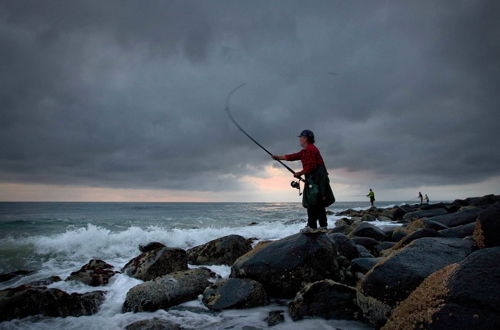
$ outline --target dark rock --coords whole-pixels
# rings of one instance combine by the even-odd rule
[[[16,271],[12,271],[14,272],[0,274],[0,282],[5,282],[19,276],[24,276],[33,273],[33,271],[29,270],[18,270]]]
[[[214,274],[206,268],[196,268],[172,273],[143,283],[135,286],[128,291],[122,310],[125,312],[151,312],[160,309],[165,309],[197,298],[198,295],[202,294],[206,287],[210,285],[209,278]]]
[[[362,312],[356,304],[356,289],[330,280],[323,280],[316,282],[307,284],[298,292],[295,298],[289,305],[289,313],[294,321],[302,319],[305,317],[319,317],[327,319],[358,319],[362,317]]]
[[[0,291],[0,322],[17,318],[22,318],[33,315],[40,315],[56,317],[91,315],[97,312],[99,307],[104,300],[105,291],[95,291],[82,294],[76,293],[69,294],[61,290],[53,288],[40,287],[20,286],[21,287],[11,288]]]
[[[231,270],[231,277],[254,279],[263,284],[269,297],[286,298],[293,297],[301,287],[303,282],[315,281],[327,278],[336,279],[339,275],[339,267],[336,259],[337,255],[335,244],[325,233],[305,234],[299,233],[276,241],[270,242],[263,246],[257,246],[251,251],[237,259]]]
[[[405,300],[397,307],[383,329],[387,330],[406,329],[426,329],[430,330],[447,329],[500,329],[500,323],[500,266],[500,247],[477,250],[459,264],[452,264],[437,271],[431,275]]]
[[[442,237],[442,235],[438,232],[436,230],[424,228],[416,231],[406,236],[401,240],[394,246],[394,249],[398,249],[405,246],[409,244],[415,240],[426,237]]]
[[[472,206],[479,207],[487,207],[495,203],[496,201],[495,195],[488,195],[481,197],[477,197],[467,198],[466,200],[467,204]]]
[[[337,252],[341,255],[345,256],[346,258],[350,260],[358,257],[359,255],[358,251],[356,247],[356,244],[352,241],[345,235],[340,233],[330,233],[329,232],[328,237],[333,240],[337,249]]]
[[[240,309],[266,305],[268,302],[267,294],[263,286],[259,282],[249,279],[230,278],[218,282],[206,288],[203,294],[203,302],[208,308],[216,310],[229,309]]]
[[[434,209],[445,208],[446,210],[446,205],[443,203],[437,203],[433,204],[425,204],[420,206],[420,210],[429,210]]]
[[[349,233],[352,229],[350,226],[344,225],[340,225],[342,226],[339,226],[332,228],[327,231],[330,233],[341,233],[345,234]]]
[[[394,220],[399,220],[403,218],[403,217],[406,213],[406,211],[401,208],[402,207],[397,206],[390,209],[387,209],[383,211],[382,215],[390,218]]]
[[[181,330],[182,328],[181,326],[170,321],[157,318],[142,320],[134,322],[126,326],[124,330]]]
[[[356,258],[351,261],[351,271],[354,272],[359,272],[363,274],[367,273],[370,269],[374,267],[377,263],[383,259],[384,258]]]
[[[376,247],[380,242],[372,238],[366,237],[352,237],[351,239],[355,244],[364,246],[366,248],[372,252],[376,251]]]
[[[433,217],[428,219],[432,221],[438,222],[449,227],[452,227],[461,225],[474,222],[479,214],[483,210],[479,208],[468,208],[457,212]]]
[[[448,214],[447,210],[444,208],[435,208],[437,209],[421,210],[415,211],[407,213],[404,215],[403,220],[409,221],[413,220],[427,217],[428,218],[446,214]]]
[[[157,249],[161,248],[166,247],[165,245],[159,242],[151,242],[145,245],[139,245],[139,250],[143,253],[151,251]]]
[[[39,280],[33,281],[26,284],[26,286],[31,286],[36,287],[47,286],[53,283],[58,282],[62,280],[59,276],[50,276],[50,277]]]
[[[460,262],[471,252],[471,242],[456,238],[426,237],[414,241],[410,244],[403,248],[390,254],[386,259],[379,263],[367,273],[359,285],[363,294],[374,297],[384,303],[393,306],[398,302],[403,300],[429,275],[435,271],[452,263]]]
[[[392,235],[391,240],[391,241],[396,242],[400,241],[402,239],[407,236],[407,233],[401,230],[395,230]]]
[[[454,227],[448,229],[440,230],[439,232],[442,236],[447,237],[463,238],[467,236],[471,236],[473,233],[475,227],[475,223],[471,223],[467,224]]]
[[[425,226],[424,228],[427,228],[439,231],[440,230],[449,229],[449,227],[437,221],[434,220],[433,221],[431,217],[430,219],[423,219]]]
[[[368,249],[361,245],[356,245],[358,252],[360,258],[374,258],[374,256]]]
[[[270,311],[268,314],[268,315],[265,320],[267,323],[269,327],[276,325],[285,321],[283,313],[285,312],[281,310],[277,310],[275,311]]]
[[[385,239],[386,237],[385,233],[379,228],[371,224],[367,223],[362,223],[356,227],[351,233],[352,236],[365,237],[373,238],[374,239],[380,241]]]
[[[376,216],[375,216],[371,214],[364,214],[361,218],[362,221],[375,221],[377,219]]]
[[[201,265],[223,264],[232,265],[237,258],[248,252],[252,249],[251,242],[239,235],[229,235],[211,241],[205,244],[192,248],[187,251],[188,255],[188,260],[190,264]]]
[[[78,271],[72,272],[68,278],[66,278],[66,282],[72,280],[81,282],[91,286],[98,286],[105,285],[110,281],[108,280],[118,272],[112,270],[113,266],[101,260],[95,259],[91,259],[87,264],[81,267]]]
[[[383,251],[391,248],[397,243],[393,242],[385,241],[387,242],[382,242],[375,247],[377,253],[379,254]]]
[[[160,276],[173,272],[187,269],[187,253],[182,249],[165,247],[163,248],[156,249],[143,253],[131,260],[123,267],[122,272],[129,276],[146,281],[148,281]]]
[[[483,248],[496,246],[500,246],[500,203],[495,204],[495,205],[480,213],[476,221],[474,230],[473,235],[476,247]]]

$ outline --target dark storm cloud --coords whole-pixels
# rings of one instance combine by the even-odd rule
[[[257,174],[271,161],[234,128],[222,111],[227,92],[240,82],[249,82],[232,100],[234,114],[249,131],[278,154],[297,150],[295,136],[303,127],[315,130],[319,144],[330,167],[372,172],[386,178],[392,188],[423,184],[469,183],[500,175],[500,156],[497,133],[500,101],[500,40],[499,1],[422,1],[407,3],[392,1],[308,1],[1,1],[0,12],[0,181],[75,184],[96,186],[217,190],[238,189],[238,177]]]

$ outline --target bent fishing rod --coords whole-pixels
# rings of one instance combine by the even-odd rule
[[[268,154],[273,157],[273,154],[263,146],[241,127],[232,115],[230,111],[229,104],[230,99],[233,94],[239,89],[245,85],[247,83],[242,83],[233,89],[228,95],[226,99],[225,110],[228,116],[237,128],[253,142]],[[296,172],[280,160],[276,160],[290,172],[295,175]],[[292,182],[292,187],[299,189],[298,184],[297,182]],[[300,181],[306,182],[300,177],[296,178]]]

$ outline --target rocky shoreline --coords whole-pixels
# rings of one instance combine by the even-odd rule
[[[488,195],[445,203],[422,205],[401,205],[384,209],[346,210],[335,215],[343,217],[328,232],[292,235],[279,240],[254,242],[257,238],[247,238],[237,235],[228,235],[187,250],[166,246],[160,242],[152,242],[140,248],[140,253],[119,270],[102,260],[93,259],[68,276],[64,281],[78,281],[90,286],[104,286],[118,272],[143,281],[128,291],[122,308],[123,312],[151,312],[172,307],[199,297],[204,305],[215,312],[228,309],[243,309],[266,305],[273,301],[285,307],[269,313],[266,321],[269,327],[283,322],[285,312],[295,321],[307,318],[356,320],[381,329],[500,329],[500,218],[500,196]],[[46,286],[64,279],[53,277],[0,291],[0,322],[35,315],[58,317],[90,315],[96,313],[105,299],[106,291],[99,290],[83,293],[69,293]],[[125,329],[185,329],[182,325],[155,318],[130,323]],[[220,278],[203,265],[231,265],[230,278]],[[376,220],[397,222],[402,226],[381,228],[369,223]],[[22,270],[0,276],[3,281],[26,275],[30,272]]]

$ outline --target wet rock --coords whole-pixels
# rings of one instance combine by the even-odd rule
[[[390,249],[397,243],[393,242],[385,241],[387,242],[382,242],[375,247],[377,253],[379,254],[383,251],[389,249]]]
[[[202,301],[208,308],[216,310],[229,309],[237,309],[248,308],[265,305],[268,303],[267,294],[263,286],[259,282],[249,279],[230,278],[218,282],[206,288],[204,292]]]
[[[166,247],[165,245],[159,242],[151,242],[145,245],[139,245],[139,250],[143,253],[151,251],[157,249],[161,248]]]
[[[425,224],[425,228],[433,229],[438,231],[441,230],[449,229],[449,227],[437,221],[433,220],[432,219],[424,219],[423,221]]]
[[[241,236],[237,235],[229,235],[211,241],[205,244],[192,248],[187,251],[189,263],[197,265],[208,265],[219,264],[232,265],[237,258],[246,253],[252,249],[251,244],[248,240]]]
[[[363,274],[367,273],[368,271],[374,267],[377,263],[383,259],[384,258],[356,258],[351,261],[351,271],[354,272],[359,272]]]
[[[331,233],[327,236],[334,241],[338,254],[339,254],[346,257],[346,258],[350,260],[358,257],[359,255],[358,251],[356,247],[356,244],[345,235],[340,233]]]
[[[391,239],[392,242],[397,242],[399,241],[408,235],[409,234],[402,230],[401,231],[398,227],[395,231],[394,229]]]
[[[355,244],[364,246],[366,248],[372,253],[376,251],[376,247],[380,242],[372,238],[366,237],[352,237],[351,239]]]
[[[448,211],[444,208],[435,208],[437,209],[421,210],[410,212],[404,215],[403,220],[405,221],[409,221],[422,218],[429,218],[441,215],[448,214]]]
[[[122,272],[127,275],[144,281],[148,281],[160,276],[173,272],[187,269],[187,253],[182,249],[165,247],[165,248],[154,249],[150,251],[143,253],[131,260],[123,267]]]
[[[362,317],[362,312],[356,304],[356,289],[336,282],[331,280],[323,280],[305,285],[297,294],[293,301],[289,305],[289,313],[294,321],[302,319],[305,317],[319,317],[327,319],[358,319]]]
[[[163,320],[158,318],[154,318],[152,319],[142,320],[134,322],[126,326],[124,330],[180,330],[183,328],[177,324],[167,320]]]
[[[500,329],[500,280],[500,262],[500,247],[478,250],[470,255],[462,262],[458,264],[452,264],[437,271],[431,275],[405,300],[395,309],[389,320],[383,329],[387,330],[406,329]]]
[[[466,198],[465,202],[469,205],[477,207],[488,207],[488,206],[493,204],[498,201],[496,197],[499,197],[492,194],[491,195],[487,195],[480,197],[476,197]]]
[[[363,319],[367,322],[373,326],[378,329],[385,324],[392,311],[392,307],[372,297],[365,295],[358,290],[356,297],[356,304],[361,310],[363,314]]]
[[[99,286],[106,285],[111,277],[115,275],[117,272],[112,270],[113,266],[101,260],[95,259],[91,259],[87,264],[81,267],[78,271],[72,272],[68,278],[66,278],[66,282],[72,280],[81,282],[91,286]]]
[[[151,312],[160,309],[165,309],[197,298],[198,295],[202,294],[206,287],[210,285],[209,279],[214,274],[206,268],[196,268],[172,273],[143,283],[135,286],[128,291],[122,310],[125,312]]]
[[[403,218],[403,216],[407,213],[401,207],[397,206],[396,207],[384,210],[382,213],[382,215],[387,217],[393,220],[399,220]]]
[[[269,327],[276,325],[280,323],[284,322],[285,319],[283,313],[284,315],[284,311],[280,310],[275,310],[277,311],[270,311],[268,314],[268,315],[265,320],[267,323]]]
[[[432,217],[426,220],[429,221],[434,221],[442,224],[448,227],[453,227],[465,224],[474,222],[479,214],[483,210],[479,208],[470,208],[458,212],[447,214]]]
[[[365,237],[372,238],[379,241],[383,240],[386,238],[386,234],[379,228],[371,224],[367,223],[360,223],[351,233],[352,236]]]
[[[253,279],[263,284],[269,296],[279,298],[291,298],[301,288],[303,283],[327,278],[336,279],[339,275],[339,267],[336,259],[337,255],[335,244],[325,233],[303,234],[299,233],[276,241],[270,242],[263,246],[255,248],[235,261],[231,269],[231,277]]]
[[[362,221],[374,221],[376,220],[376,216],[375,216],[371,214],[364,214],[361,218]]]
[[[409,244],[415,240],[425,237],[440,237],[443,235],[438,232],[437,231],[432,229],[425,228],[416,231],[406,236],[402,239],[395,245],[393,249],[399,249]]]
[[[496,246],[500,246],[500,203],[498,203],[484,211],[479,215],[475,224],[473,235],[474,241],[476,246],[480,248],[492,247]]]
[[[19,276],[23,276],[28,275],[33,273],[33,271],[29,270],[19,270],[15,271],[12,271],[14,272],[0,274],[0,282],[5,282]]]
[[[47,286],[53,283],[58,282],[63,280],[58,276],[50,276],[50,277],[39,280],[33,281],[25,285],[28,286],[38,287],[42,286]]]
[[[359,257],[362,258],[374,258],[374,256],[367,248],[362,245],[356,245],[356,248],[358,252]]]
[[[404,299],[429,275],[435,271],[452,263],[461,262],[471,251],[471,242],[455,238],[425,237],[414,241],[402,249],[392,253],[368,272],[360,283],[359,286],[363,294],[373,297],[388,305],[393,306]]]
[[[40,315],[56,317],[91,315],[97,312],[99,307],[104,300],[105,291],[95,291],[82,294],[76,293],[69,294],[61,290],[53,288],[50,289],[43,287],[20,286],[20,287],[6,289],[0,291],[0,322],[17,318],[22,318],[33,315]]]
[[[474,231],[475,225],[475,223],[470,223],[468,224],[462,225],[454,227],[448,229],[440,230],[439,232],[442,236],[447,237],[463,238],[472,235]]]

